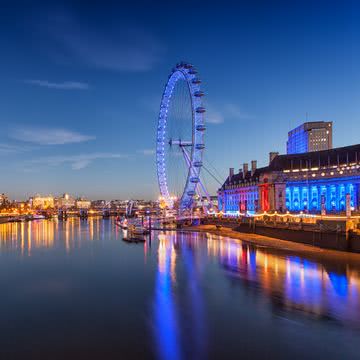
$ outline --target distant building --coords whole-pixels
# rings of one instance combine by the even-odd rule
[[[89,209],[91,206],[91,201],[87,200],[83,198],[78,198],[75,203],[77,209]]]
[[[13,205],[15,207],[13,208],[22,209],[28,209],[29,207],[29,202],[27,201],[14,201]]]
[[[210,205],[215,208],[219,207],[218,206],[218,198],[219,197],[210,195],[209,198],[207,196],[203,196],[200,198],[195,202],[195,206],[199,207],[206,206],[204,207],[209,207],[209,205]],[[209,201],[210,199],[210,203]]]
[[[9,200],[7,196],[3,193],[1,194],[0,195],[0,206],[7,206],[5,205],[9,204]]]
[[[293,154],[310,152],[317,151],[328,150],[333,148],[332,139],[332,122],[316,121],[318,122],[307,122],[299,126],[292,130],[288,132],[287,149],[287,154]]]
[[[103,200],[95,200],[91,202],[91,207],[94,209],[101,210],[108,206],[109,205],[107,201]]]
[[[30,198],[29,200],[29,204],[31,208],[36,209],[41,209],[41,210],[54,208],[55,203],[54,201],[54,197],[50,195],[46,196],[36,195],[35,196]]]
[[[61,196],[62,197],[57,198],[57,204],[56,204],[58,208],[67,208],[67,209],[75,207],[75,199],[71,196],[68,194],[66,193]]]
[[[125,200],[111,200],[110,203],[110,207],[115,210],[122,210],[126,209],[127,203],[127,201]]]

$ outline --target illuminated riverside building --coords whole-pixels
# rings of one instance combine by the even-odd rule
[[[107,202],[104,200],[95,200],[91,202],[91,207],[94,209],[102,210],[103,208],[107,206]]]
[[[218,192],[218,204],[219,210],[222,210],[226,212],[238,212],[251,211],[255,212],[258,211],[259,201],[259,193],[260,169],[256,169],[256,162],[252,161],[252,171],[248,171],[248,164],[244,164],[242,169],[239,170],[238,174],[234,174],[234,168],[230,168],[228,177],[221,189]]]
[[[1,194],[0,195],[0,207],[5,207],[9,205],[10,203],[10,201],[7,195],[3,193]]]
[[[55,200],[54,202],[54,197],[50,195],[49,196],[45,196],[37,195],[29,199],[29,202],[30,206],[34,209],[47,209],[54,208]]]
[[[76,208],[81,209],[90,209],[91,205],[91,201],[87,200],[83,198],[78,198],[75,203],[76,204]]]
[[[326,150],[332,149],[332,122],[316,121],[318,122],[307,122],[299,126],[292,130],[288,133],[287,150],[287,154],[293,154],[317,151]]]
[[[63,197],[59,197],[57,200],[57,207],[60,208],[65,208],[69,209],[75,207],[75,199],[71,196],[68,194],[66,193],[61,196]]]
[[[360,144],[351,146],[320,151],[295,154],[279,155],[275,153],[270,153],[270,162],[268,166],[256,169],[255,161],[250,172],[246,165],[238,174],[234,174],[233,169],[230,169],[229,175],[222,187],[218,190],[219,209],[226,213],[273,211],[283,212],[287,211],[298,212],[302,211],[314,213],[320,212],[322,208],[328,212],[337,213],[345,211],[347,194],[350,202],[350,206],[353,211],[358,211],[360,207]]]

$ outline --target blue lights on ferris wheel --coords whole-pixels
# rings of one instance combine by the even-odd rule
[[[190,150],[186,160],[188,164],[187,178],[184,186],[183,193],[179,202],[180,209],[186,209],[191,207],[193,202],[193,198],[196,194],[196,188],[198,183],[200,172],[202,165],[202,160],[203,152],[205,147],[203,134],[206,129],[204,122],[204,114],[206,110],[202,105],[202,98],[205,94],[200,88],[201,81],[197,76],[197,71],[190,63],[184,62],[180,62],[175,67],[169,77],[162,98],[160,108],[157,131],[157,141],[156,158],[158,181],[161,195],[170,209],[174,204],[173,194],[170,194],[167,181],[166,156],[168,150],[168,146],[176,142],[166,139],[167,124],[169,108],[174,89],[178,80],[185,80],[188,86],[191,99],[192,125],[192,139],[191,144],[186,143]],[[181,141],[177,141],[177,145],[182,146],[186,146]]]

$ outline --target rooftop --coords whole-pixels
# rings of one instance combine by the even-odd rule
[[[360,162],[360,144],[336,148],[328,150],[317,151],[304,153],[277,155],[268,166],[256,169],[252,175],[251,170],[249,170],[245,175],[242,171],[232,176],[228,176],[223,185],[222,188],[227,185],[239,185],[258,181],[261,175],[265,173],[297,169],[306,169],[336,166],[347,165]]]
[[[274,171],[290,170],[295,169],[330,166],[338,166],[343,164],[356,163],[360,160],[360,144],[355,145],[312,152],[293,154],[279,155],[275,157],[269,166],[269,170]]]

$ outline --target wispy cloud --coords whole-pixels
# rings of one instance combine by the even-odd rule
[[[24,83],[37,86],[49,88],[53,89],[66,90],[87,90],[90,88],[89,84],[81,82],[72,81],[58,82],[52,82],[45,80],[31,79],[29,80],[24,80]]]
[[[226,102],[218,103],[205,103],[206,110],[205,119],[206,123],[218,125],[223,123],[228,120],[239,120],[252,119],[253,117],[242,110],[240,106],[235,103]],[[146,98],[140,99],[140,104],[150,111],[154,113],[158,113],[160,107],[161,97],[157,96],[151,96]]]
[[[3,155],[14,154],[30,150],[32,149],[31,147],[15,145],[12,144],[0,143],[0,155]]]
[[[70,130],[58,128],[36,128],[24,127],[15,129],[10,133],[10,137],[17,140],[34,143],[42,145],[56,145],[72,143],[78,143],[87,141],[95,139],[95,137],[81,134]]]
[[[151,70],[163,57],[164,51],[164,47],[160,41],[152,34],[147,30],[140,26],[133,24],[129,25],[125,25],[126,21],[120,21],[110,32],[100,28],[95,29],[84,22],[65,13],[61,15],[57,14],[48,25],[47,32],[52,34],[57,44],[62,56],[65,54],[70,58],[74,59],[92,67],[100,68],[117,71],[141,72]]]
[[[69,164],[73,170],[78,170],[83,169],[90,165],[94,161],[102,159],[121,159],[128,158],[128,155],[123,154],[111,153],[92,153],[88,154],[70,155],[61,156],[61,155],[57,156],[53,156],[41,157],[36,159],[30,160],[27,164],[27,168],[31,168],[31,166],[36,164],[39,165],[54,166],[58,166],[66,164]]]
[[[220,124],[224,122],[224,116],[222,112],[216,109],[211,106],[209,106],[208,105],[205,119],[206,123],[216,124]]]
[[[146,156],[150,156],[155,154],[155,149],[142,149],[144,150],[139,150],[137,151],[138,153]]]
[[[253,116],[251,116],[242,110],[241,107],[236,104],[232,103],[226,103],[224,106],[224,112],[227,117],[235,119],[246,119],[253,118]]]
[[[211,105],[207,105],[206,121],[207,123],[216,124],[220,124],[229,119],[239,120],[252,119],[253,117],[242,110],[241,107],[234,103],[224,103],[215,107]]]

